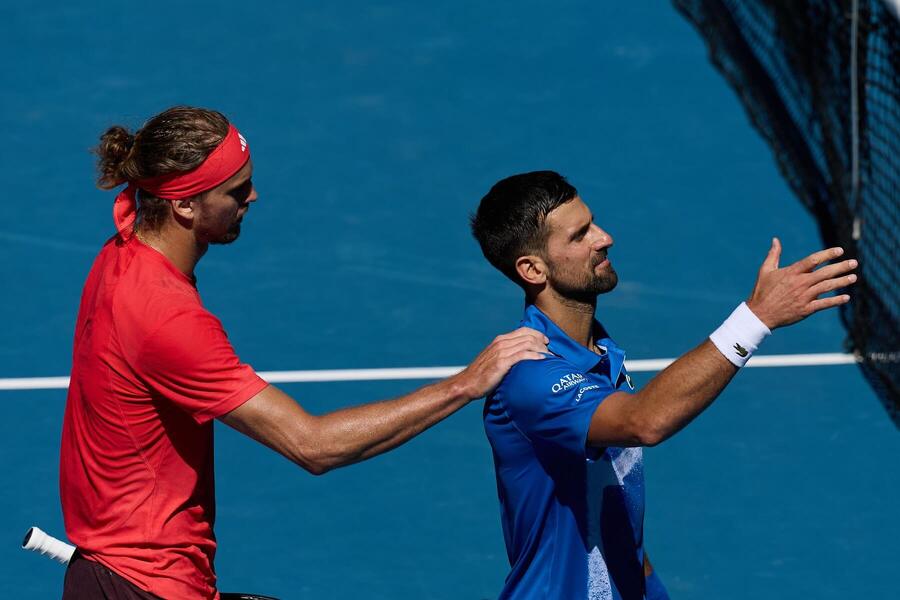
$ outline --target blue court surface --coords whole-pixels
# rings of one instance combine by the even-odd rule
[[[772,234],[782,238],[787,263],[820,247],[815,225],[781,180],[769,150],[753,130],[733,93],[709,64],[700,38],[667,2],[316,2],[45,2],[0,6],[0,132],[0,163],[5,199],[0,205],[1,306],[7,316],[0,332],[0,378],[67,375],[80,288],[95,253],[112,231],[112,193],[95,190],[91,147],[105,127],[118,122],[132,127],[171,104],[209,105],[229,115],[251,142],[259,195],[234,246],[213,248],[198,267],[199,288],[208,307],[221,318],[240,356],[260,371],[461,365],[521,317],[520,292],[485,262],[467,229],[467,217],[493,182],[512,173],[549,167],[567,175],[617,242],[611,253],[621,284],[600,302],[598,316],[633,360],[677,356],[700,342],[749,293]],[[647,451],[647,549],[674,599],[887,598],[896,593],[900,437],[855,365],[746,369],[707,412],[675,438]],[[496,597],[507,570],[490,453],[477,402],[393,453],[317,478],[225,427],[217,425],[218,567],[221,590],[255,591],[284,598],[477,600]],[[17,547],[31,524],[63,536],[56,479],[64,390],[1,391],[0,596],[37,599],[60,596],[63,567]],[[424,381],[288,384],[283,387],[313,413],[398,395]],[[832,312],[777,332],[761,350],[765,354],[841,352],[844,333]]]

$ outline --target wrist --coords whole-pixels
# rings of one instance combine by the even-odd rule
[[[447,397],[451,402],[468,403],[480,397],[476,393],[473,387],[468,380],[465,369],[464,370],[436,384],[441,387],[441,393]]]
[[[746,301],[745,304],[750,310],[770,331],[774,329],[774,322],[758,303],[752,298]]]
[[[771,330],[749,307],[746,303],[742,302],[709,338],[726,359],[739,368],[744,366],[765,338],[771,334]]]

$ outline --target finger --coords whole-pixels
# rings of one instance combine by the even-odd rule
[[[830,308],[846,304],[850,299],[849,295],[844,294],[844,295],[833,296],[814,300],[807,305],[811,314]]]
[[[540,360],[546,357],[541,353],[525,349],[500,359],[493,363],[492,368],[484,372],[486,376],[483,382],[485,387],[479,397],[490,394],[513,366],[524,360]]]
[[[539,352],[527,351],[522,351],[512,356],[511,359],[514,365],[515,364],[524,360],[542,360],[548,357],[544,354]]]
[[[534,329],[525,327],[527,328],[521,328],[524,329],[524,335],[541,343],[545,344],[549,343],[549,338],[543,333]]]
[[[547,352],[547,348],[544,344],[530,340],[524,340],[516,344],[503,348],[498,355],[500,359],[505,359],[510,357],[519,352],[525,351],[542,352]]]
[[[491,347],[492,354],[498,357],[507,356],[511,353],[523,348],[545,348],[546,346],[543,341],[530,336],[523,336],[521,337],[502,340]]]
[[[857,281],[857,277],[854,273],[850,275],[831,279],[819,283],[811,287],[809,291],[811,296],[814,298],[831,291],[851,285]]]
[[[772,239],[772,243],[768,253],[762,265],[761,270],[768,271],[773,271],[778,269],[781,252],[781,244],[777,237]]]
[[[510,369],[523,360],[541,360],[547,357],[543,353],[527,350],[523,350],[506,357],[498,363],[499,371],[503,374],[507,373]]]
[[[820,265],[830,260],[832,260],[840,256],[845,252],[841,247],[835,247],[823,250],[812,254],[791,266],[803,272],[810,272]]]
[[[813,281],[818,282],[837,277],[854,269],[858,266],[858,262],[854,259],[850,259],[841,262],[825,266],[813,272]]]

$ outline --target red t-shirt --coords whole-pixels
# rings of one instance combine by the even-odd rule
[[[67,536],[87,559],[101,563],[139,587],[164,598],[217,598],[213,561],[216,548],[214,533],[213,419],[231,411],[264,389],[267,383],[237,357],[219,321],[203,307],[192,279],[177,270],[163,255],[132,237],[128,243],[113,237],[98,255],[85,284],[75,331],[73,363],[61,441],[60,492]]]

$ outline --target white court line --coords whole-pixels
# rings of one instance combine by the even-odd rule
[[[465,367],[459,366],[441,367],[318,370],[258,372],[259,376],[271,383],[343,382],[350,381],[417,380],[440,379],[454,375]],[[814,354],[764,355],[752,357],[746,367],[787,367],[855,364],[859,361],[853,354],[833,353]],[[31,378],[12,378],[0,379],[0,391],[32,390],[43,389],[67,389],[69,382],[69,377],[33,377]],[[631,360],[626,361],[626,368],[632,372],[649,372],[661,370],[673,362],[674,358]]]

